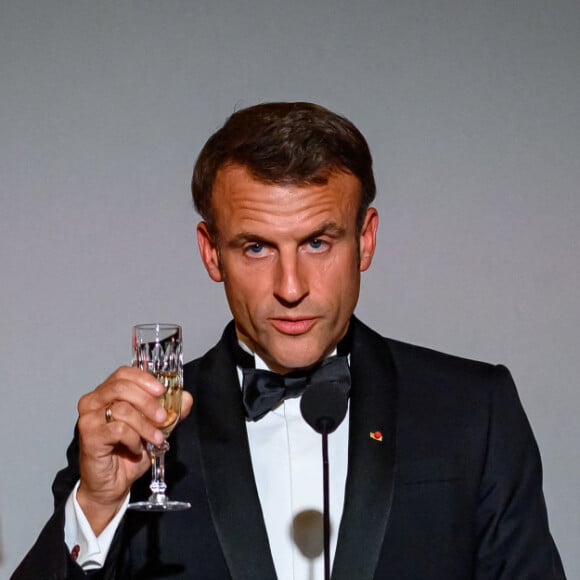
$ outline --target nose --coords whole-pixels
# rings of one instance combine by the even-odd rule
[[[298,304],[308,293],[308,284],[307,277],[304,266],[300,264],[299,257],[296,252],[289,252],[285,254],[280,253],[277,265],[274,286],[274,293],[277,298],[285,304]]]

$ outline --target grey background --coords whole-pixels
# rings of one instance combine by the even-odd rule
[[[270,1],[218,0],[110,1],[0,0],[0,125],[1,385],[0,577],[7,577],[31,545],[51,511],[50,484],[72,434],[78,398],[130,357],[130,325],[158,319],[183,323],[188,359],[214,344],[228,315],[222,289],[208,279],[198,260],[194,234],[196,221],[187,190],[194,158],[207,137],[236,108],[268,100],[312,100],[350,117],[368,137],[375,158],[381,220],[379,247],[372,270],[365,274],[358,315],[384,334],[466,356],[507,364],[511,368],[543,454],[546,493],[552,528],[570,578],[580,578],[579,408],[580,278],[580,3],[570,0],[469,1],[400,0]]]

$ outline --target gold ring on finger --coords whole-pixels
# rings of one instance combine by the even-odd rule
[[[112,407],[113,403],[109,403],[105,408],[105,420],[107,424],[112,422],[114,419],[112,411]]]

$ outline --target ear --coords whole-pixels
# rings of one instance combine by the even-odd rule
[[[362,272],[366,270],[370,267],[376,246],[376,234],[378,227],[378,213],[376,209],[371,207],[367,210],[364,222],[361,230],[359,243],[360,259],[360,271]]]
[[[220,265],[218,250],[214,238],[210,233],[207,223],[202,221],[197,225],[197,240],[201,258],[208,273],[211,279],[216,282],[222,282],[223,278]]]

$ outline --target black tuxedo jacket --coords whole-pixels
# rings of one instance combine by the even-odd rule
[[[542,487],[539,452],[507,369],[462,359],[383,338],[354,318],[351,327],[351,360],[350,434],[345,502],[332,575],[332,580],[546,580],[565,578],[561,562],[549,531]],[[173,433],[167,467],[170,496],[193,503],[189,511],[159,514],[128,512],[115,537],[104,569],[95,575],[104,578],[151,578],[217,580],[275,580],[276,576],[253,475],[238,378],[227,341],[223,339],[202,358],[185,365],[185,387],[195,395],[194,411]],[[69,466],[58,474],[53,487],[56,509],[36,543],[12,578],[16,579],[81,579],[85,575],[69,556],[63,540],[63,504],[79,476],[77,437],[68,450]],[[149,479],[148,473],[132,488],[133,497],[146,498]],[[369,437],[375,431],[383,433],[382,442]]]

